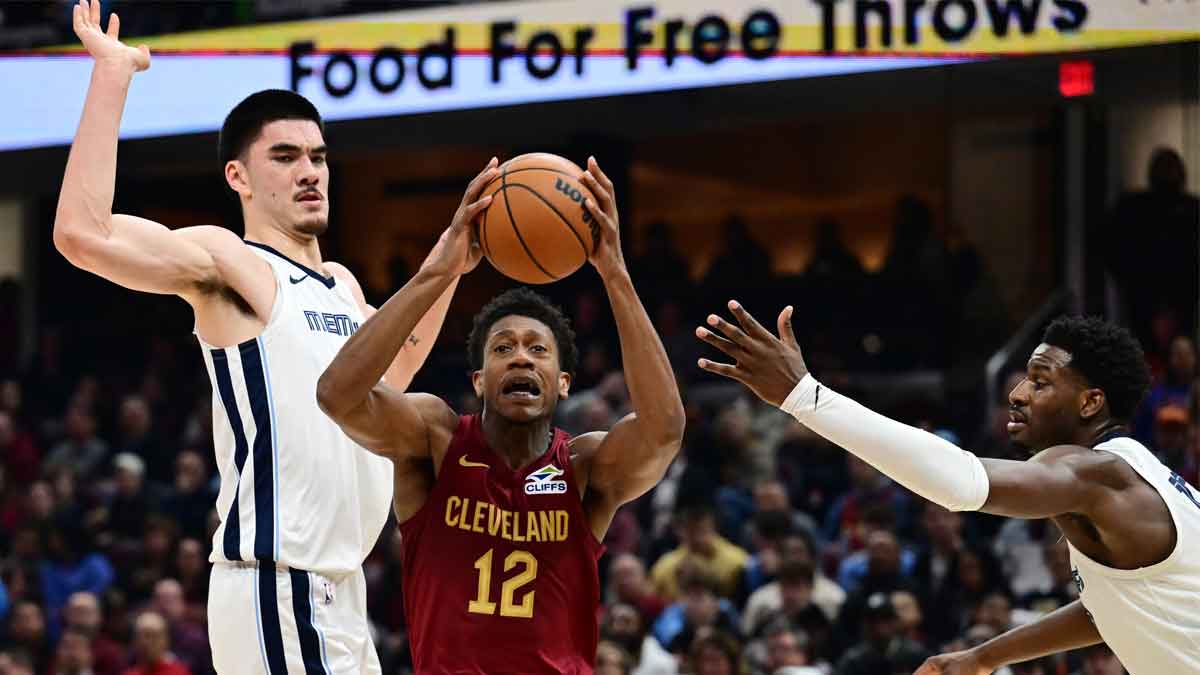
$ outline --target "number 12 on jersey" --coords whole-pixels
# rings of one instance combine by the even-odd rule
[[[500,615],[504,617],[529,618],[533,616],[535,590],[530,589],[521,599],[520,603],[513,602],[518,589],[533,581],[537,575],[537,559],[528,551],[516,550],[504,558],[504,572],[509,572],[518,566],[522,568],[517,574],[504,581],[501,587]],[[494,615],[498,605],[490,600],[494,548],[490,550],[474,562],[474,566],[478,573],[477,598],[468,602],[468,613]]]

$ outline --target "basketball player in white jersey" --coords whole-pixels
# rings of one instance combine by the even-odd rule
[[[98,0],[82,0],[74,9],[74,29],[95,62],[82,117],[67,164],[53,231],[56,247],[72,264],[133,290],[178,295],[193,307],[197,334],[213,387],[214,445],[222,481],[216,506],[222,522],[214,537],[208,614],[214,666],[222,674],[316,675],[380,672],[368,625],[362,562],[374,545],[388,515],[392,496],[392,464],[356,446],[316,405],[316,381],[349,336],[372,313],[355,278],[343,266],[322,260],[316,237],[327,229],[329,172],[321,118],[309,101],[289,91],[264,91],[250,96],[232,110],[221,129],[220,152],[225,178],[241,202],[246,239],[215,225],[172,230],[145,219],[112,213],[119,123],[132,76],[150,66],[150,52],[119,43],[117,15],[111,15],[107,34],[101,30]],[[404,389],[432,347],[454,290],[452,286],[423,318],[384,377],[391,386]]]
[[[983,512],[1020,518],[1052,518],[1066,536],[1080,600],[972,649],[931,658],[917,671],[918,675],[988,675],[1002,666],[1106,641],[1132,675],[1200,673],[1200,531],[1200,494],[1126,432],[1150,379],[1139,343],[1123,328],[1092,318],[1062,317],[1050,325],[1028,362],[1026,378],[1010,393],[1009,435],[1031,455],[1027,461],[981,459],[936,436],[889,419],[827,389],[809,373],[791,328],[791,307],[778,316],[779,339],[765,329],[735,301],[728,303],[740,327],[711,314],[696,335],[737,361],[732,365],[700,359],[701,368],[739,381],[819,434],[855,454],[912,491],[950,510]]]

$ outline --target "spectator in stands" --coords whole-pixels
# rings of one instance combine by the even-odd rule
[[[633,657],[632,675],[678,675],[678,662],[648,631],[648,624],[640,613],[634,606],[622,602],[607,606],[600,628],[601,638],[617,645]]]
[[[890,505],[893,518],[897,518],[908,512],[911,496],[873,467],[850,453],[842,453],[850,480],[850,488],[835,500],[825,519],[823,535],[826,541],[839,543],[843,550],[850,552],[859,550],[866,542],[857,527],[871,504]]]
[[[69,628],[63,634],[59,640],[55,653],[54,664],[49,672],[55,675],[99,675],[93,666],[93,651],[89,637],[81,632]]]
[[[1068,548],[1065,541],[1056,541],[1045,544],[1043,551],[1045,564],[1050,572],[1051,584],[1047,587],[1033,591],[1022,596],[1020,606],[1039,615],[1045,614],[1068,604],[1078,598],[1079,592],[1072,571]]]
[[[186,450],[179,453],[176,460],[176,472],[173,490],[163,502],[162,512],[176,524],[178,533],[186,537],[203,538],[209,513],[213,507],[215,496],[210,489],[208,464],[204,457],[196,451]]]
[[[654,637],[672,653],[678,655],[687,654],[695,638],[708,630],[717,629],[733,635],[739,635],[735,608],[729,600],[718,596],[719,584],[716,579],[701,568],[689,565],[681,570],[679,583],[681,590],[680,599],[663,611],[653,628]]]
[[[0,651],[0,673],[7,675],[40,675],[36,673],[33,661],[28,653],[20,649],[15,649],[11,651]]]
[[[174,578],[161,579],[155,586],[152,606],[153,610],[165,619],[168,626],[170,642],[179,660],[191,670],[194,675],[203,675],[212,671],[212,657],[204,624],[193,619],[188,612],[182,587]]]
[[[42,469],[46,475],[53,474],[58,468],[66,468],[72,470],[76,476],[86,480],[94,479],[108,456],[108,445],[101,439],[96,436],[96,421],[94,415],[87,409],[79,405],[72,405],[67,411],[65,422],[66,438],[54,447],[47,456]]]
[[[890,598],[897,615],[901,636],[920,644],[925,644],[929,642],[924,630],[924,615],[918,598],[912,593],[908,591],[896,591],[891,594]]]
[[[720,632],[713,632],[695,640],[688,653],[689,672],[695,675],[736,675],[740,672],[741,656],[741,648],[736,639]]]
[[[896,519],[893,509],[886,503],[869,503],[863,510],[862,517],[850,540],[868,542],[875,532],[896,533]],[[864,548],[845,557],[839,565],[837,579],[840,586],[849,594],[858,590],[863,579],[871,573],[870,564],[871,556],[869,551]],[[911,577],[918,559],[916,552],[910,547],[901,545],[899,573],[904,577]]]
[[[792,559],[781,567],[778,580],[780,601],[778,607],[767,611],[760,610],[752,617],[748,607],[743,622],[743,630],[747,636],[763,637],[770,626],[783,622],[789,626],[804,632],[806,653],[815,659],[827,659],[832,656],[833,648],[832,620],[813,602],[813,589],[814,569],[810,563]]]
[[[822,611],[830,623],[835,621],[846,598],[845,592],[816,566],[815,541],[798,533],[792,533],[784,538],[781,547],[781,570],[790,566],[797,568],[801,566],[813,570],[811,595],[813,604]],[[745,605],[743,627],[745,631],[752,632],[759,626],[765,625],[764,617],[779,610],[783,603],[783,587],[778,578],[752,593]]]
[[[105,555],[97,551],[79,523],[73,520],[59,519],[46,532],[46,550],[48,558],[40,567],[42,597],[52,634],[57,634],[61,624],[61,611],[72,594],[83,591],[89,592],[99,597],[103,596],[115,579],[114,569]]]
[[[629,553],[615,555],[610,564],[608,577],[609,601],[628,604],[638,611],[646,625],[652,624],[667,604],[664,599],[655,593],[653,585],[647,577],[645,566],[640,558]]]
[[[1195,343],[1191,338],[1184,336],[1177,336],[1171,340],[1170,345],[1166,372],[1163,378],[1153,386],[1143,401],[1134,423],[1135,436],[1153,450],[1163,450],[1155,444],[1155,425],[1159,420],[1159,414],[1166,409],[1170,409],[1168,416],[1172,419],[1179,419],[1186,425],[1188,417],[1187,411],[1192,387],[1197,377],[1197,356]]]
[[[1200,199],[1186,192],[1187,174],[1182,157],[1171,148],[1158,148],[1150,159],[1147,190],[1124,195],[1117,201],[1101,239],[1105,248],[1106,262],[1124,297],[1124,304],[1135,332],[1145,345],[1150,345],[1151,316],[1165,307],[1177,316],[1183,331],[1189,333],[1195,330],[1200,274]]]
[[[674,244],[670,225],[662,220],[648,224],[644,231],[644,241],[640,254],[633,257],[629,266],[632,278],[640,287],[646,289],[644,300],[646,308],[653,317],[665,301],[686,297],[690,290],[690,273],[688,264]]]
[[[157,505],[145,480],[145,463],[139,456],[128,452],[123,452],[116,455],[113,460],[115,484],[115,492],[107,504],[107,529],[121,542],[130,542],[140,539],[144,532],[147,518]]]
[[[38,604],[28,601],[22,601],[14,605],[8,624],[7,639],[8,646],[24,652],[28,656],[34,671],[39,674],[45,672],[49,664],[51,646],[47,633],[45,614]]]
[[[143,397],[136,395],[126,396],[121,402],[118,417],[119,440],[116,445],[118,452],[130,453],[142,459],[145,465],[147,478],[152,481],[165,484],[170,482],[172,463],[169,455],[155,432],[153,415],[150,406]]]
[[[633,662],[632,657],[621,647],[611,642],[601,641],[597,646],[594,675],[630,675]]]
[[[700,503],[686,506],[677,511],[675,531],[680,543],[679,547],[659,559],[651,570],[651,577],[658,594],[668,601],[679,598],[679,570],[687,564],[695,565],[716,580],[718,596],[731,599],[735,595],[740,579],[749,556],[745,550],[733,544],[719,535],[716,528],[716,518],[711,505]]]
[[[803,512],[793,509],[786,485],[782,481],[773,478],[756,483],[753,488],[754,510],[755,516],[747,523],[742,535],[742,542],[751,543],[758,532],[759,518],[762,514],[780,514],[786,519],[787,531],[797,531],[814,540],[818,537],[818,527],[812,517]],[[752,591],[763,584],[755,582],[750,589]]]
[[[13,414],[6,410],[0,409],[0,455],[3,459],[3,466],[7,471],[8,478],[16,484],[26,484],[35,479],[41,470],[41,454],[34,442],[32,435],[20,427]]]
[[[135,622],[133,648],[135,665],[125,671],[123,675],[193,675],[187,666],[176,659],[170,651],[170,636],[166,620],[156,612],[148,611],[142,613]]]
[[[878,675],[901,672],[911,672],[917,669],[930,654],[925,648],[901,635],[898,618],[887,593],[874,593],[867,598],[861,615],[863,640],[847,651],[839,662],[836,671],[836,675]]]
[[[140,549],[140,559],[133,565],[129,580],[125,587],[132,601],[138,602],[150,599],[157,581],[168,576],[171,572],[178,533],[178,527],[175,521],[160,514],[149,518]]]
[[[998,585],[1005,586],[998,561],[985,549],[969,545],[963,537],[963,516],[927,501],[922,521],[929,545],[918,559],[913,577],[921,592],[920,596],[925,606],[938,609],[927,617],[925,628],[932,642],[936,644],[950,640],[961,631],[964,616],[979,599],[981,593]]]
[[[81,591],[71,595],[63,611],[64,637],[72,633],[82,636],[88,640],[90,647],[90,657],[89,662],[96,675],[119,675],[124,661],[124,653],[121,647],[102,633],[104,618],[99,599],[93,592]]]
[[[792,627],[785,622],[776,622],[766,632],[766,668],[762,671],[767,675],[823,675],[823,671],[819,668],[812,666],[808,650],[808,639],[805,633]]]
[[[757,291],[767,285],[771,278],[771,259],[768,253],[751,235],[746,222],[738,215],[731,215],[722,223],[722,242],[717,248],[717,255],[711,263],[700,284],[700,297],[725,298],[746,298],[747,302],[761,295]]]
[[[867,544],[868,562],[868,572],[855,591],[848,596],[838,620],[837,635],[848,644],[857,638],[859,630],[863,624],[862,619],[873,597],[882,594],[886,600],[886,608],[894,614],[890,599],[892,592],[903,590],[918,594],[917,585],[901,571],[901,548],[895,534],[884,530],[877,530],[871,534]]]
[[[191,538],[185,538],[180,541],[176,558],[175,576],[179,581],[184,591],[185,599],[192,611],[200,616],[204,616],[208,596],[209,568],[205,553],[205,548],[199,539]]]

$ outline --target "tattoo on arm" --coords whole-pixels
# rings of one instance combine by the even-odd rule
[[[420,341],[418,337],[414,334],[411,334],[407,339],[407,343],[408,343],[415,347]]]

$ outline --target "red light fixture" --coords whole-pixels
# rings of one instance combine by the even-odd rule
[[[1094,67],[1092,61],[1066,61],[1060,63],[1059,76],[1059,91],[1063,97],[1075,97],[1091,95],[1095,92]]]

